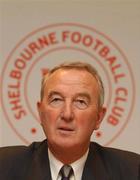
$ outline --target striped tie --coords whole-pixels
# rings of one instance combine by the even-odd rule
[[[70,180],[71,175],[73,174],[73,170],[71,166],[69,165],[66,165],[62,166],[62,167],[60,171],[60,174],[62,178],[60,179],[63,180]]]

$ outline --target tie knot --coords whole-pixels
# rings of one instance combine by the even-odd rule
[[[60,173],[62,177],[62,180],[68,180],[73,173],[73,170],[71,166],[69,165],[63,165],[61,169],[60,168]]]

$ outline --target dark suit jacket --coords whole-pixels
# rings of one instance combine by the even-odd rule
[[[6,147],[0,148],[0,180],[51,180],[51,176],[48,157],[47,145],[47,141],[31,144],[29,147],[22,146],[10,147]],[[140,180],[140,156],[137,154],[125,151],[117,150],[116,149],[103,147],[96,143],[91,143],[90,145],[89,154],[83,171],[82,180]]]

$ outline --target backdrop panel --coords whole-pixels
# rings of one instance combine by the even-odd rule
[[[44,134],[40,125],[38,114],[36,108],[36,103],[39,99],[40,83],[42,77],[51,67],[64,61],[72,61],[79,60],[89,62],[97,68],[101,75],[104,81],[106,94],[105,99],[105,105],[108,110],[101,127],[92,137],[92,139],[104,145],[129,150],[140,153],[140,143],[139,139],[140,135],[139,107],[140,103],[140,80],[139,82],[140,73],[139,69],[140,65],[140,55],[139,51],[140,43],[140,1],[131,1],[67,1],[42,1],[38,2],[28,1],[23,2],[17,1],[0,3],[1,13],[0,39],[1,44],[0,67],[1,74],[0,93],[0,145],[3,146],[21,144],[28,144],[34,141],[38,141],[45,138]]]

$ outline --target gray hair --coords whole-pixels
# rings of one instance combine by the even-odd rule
[[[60,69],[64,70],[69,69],[67,70],[73,69],[80,70],[84,70],[88,72],[96,79],[99,86],[100,91],[99,100],[99,107],[102,107],[104,102],[104,88],[102,80],[97,71],[91,64],[83,62],[66,62],[64,63],[59,65],[53,68],[45,75],[44,76],[42,80],[41,88],[41,92],[40,97],[41,95],[41,101],[43,98],[44,94],[44,90],[47,83],[48,78],[49,80],[50,75],[54,73],[56,71]]]

